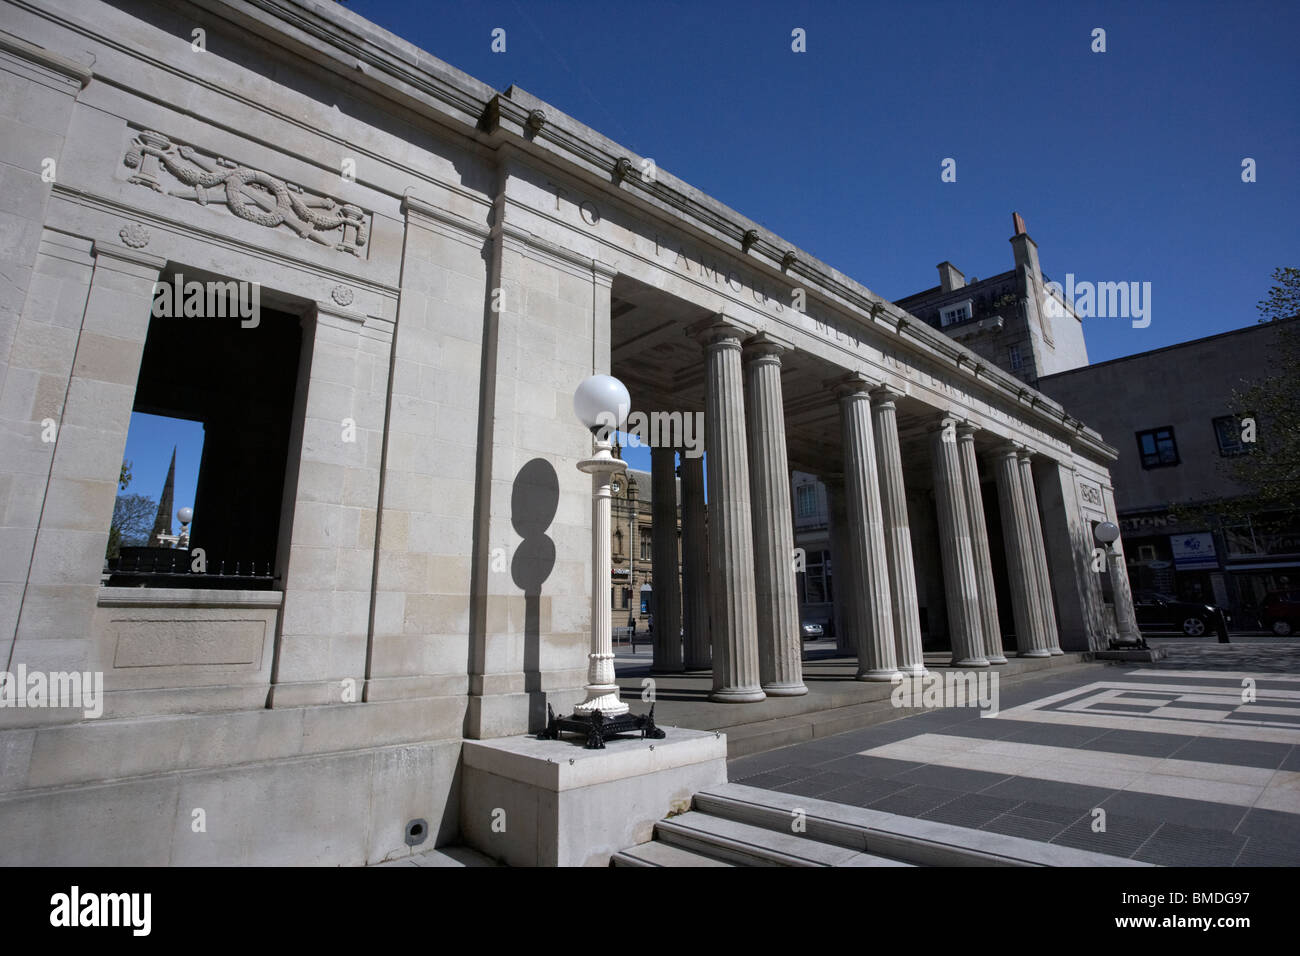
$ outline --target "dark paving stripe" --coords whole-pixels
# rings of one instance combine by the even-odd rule
[[[1292,745],[1275,743],[1209,738],[1191,738],[1176,754],[1176,759],[1208,762],[1221,764],[1276,769],[1280,767],[1292,749]]]
[[[819,765],[818,770],[841,772],[868,779],[889,779],[918,768],[923,764],[916,762],[853,754]]]
[[[1022,800],[1082,809],[1090,809],[1099,805],[1117,791],[1095,787],[1077,785],[1026,777],[1014,777],[994,786],[985,791],[988,795],[1011,798],[1017,797]]]
[[[1169,734],[1112,729],[1102,732],[1101,735],[1077,745],[1079,749],[1109,752],[1129,755],[1159,757],[1169,757],[1194,738],[1184,735]]]
[[[905,788],[905,784],[890,780],[863,780],[823,794],[820,798],[838,803],[860,807],[866,807],[886,796]]]
[[[1292,867],[1300,866],[1300,845],[1271,842],[1265,838],[1250,837],[1245,846],[1236,859],[1235,866]]]
[[[1063,806],[1056,804],[1031,801],[1021,801],[1012,810],[1016,815],[1036,819],[1058,823],[1064,826],[1072,824],[1084,818],[1084,814],[1090,814],[1090,808],[1085,809],[1073,806]]]
[[[1118,791],[1108,797],[1102,805],[1109,812],[1177,825],[1231,833],[1240,823],[1249,808],[1211,802],[1165,796],[1138,793],[1133,791]]]
[[[1251,808],[1233,831],[1238,835],[1258,840],[1272,842],[1290,846],[1290,852],[1300,854],[1300,815],[1265,809]]]
[[[1232,866],[1247,842],[1245,838],[1228,833],[1172,823],[1165,823],[1134,854],[1135,859],[1164,866]]]
[[[911,816],[919,816],[964,795],[960,791],[924,785],[914,785],[905,787],[870,804],[871,809]]]
[[[820,772],[801,779],[777,785],[773,789],[788,793],[806,796],[819,796],[829,791],[855,782],[859,779],[849,774],[834,772]],[[747,781],[747,785],[754,785]]]
[[[955,799],[921,815],[925,819],[971,828],[978,828],[1009,811],[1016,805],[1016,801],[1002,798],[988,797],[981,794],[973,794]]]
[[[1278,769],[1290,772],[1300,772],[1300,746],[1296,746],[1288,756],[1284,760]]]
[[[1004,814],[981,826],[980,829],[1045,842],[1049,842],[1063,830],[1063,824],[1008,813]]]
[[[1094,832],[1094,816],[1090,813],[1065,829],[1052,842],[1077,848],[1122,857],[1131,857],[1154,833],[1162,824],[1140,818],[1108,813],[1105,818],[1105,831]]]
[[[733,782],[743,783],[748,786],[771,789],[783,784],[800,779],[807,775],[802,768],[795,770],[787,768],[780,768],[763,772],[747,777],[732,777],[729,773],[729,779]]]
[[[1182,700],[1178,700],[1176,706],[1181,709],[1186,709],[1214,711],[1230,713],[1242,706],[1239,702],[1202,702]]]
[[[1118,712],[1122,714],[1129,713],[1140,715],[1151,715],[1159,705],[1128,704],[1118,702],[1112,698],[1094,703],[1084,708],[1083,712],[1108,713]]]

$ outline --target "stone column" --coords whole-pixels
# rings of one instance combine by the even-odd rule
[[[678,561],[676,469],[674,446],[655,446],[651,447],[653,595],[654,619],[652,672],[673,673],[684,670],[682,655],[679,572]]]
[[[844,653],[857,654],[856,637],[858,631],[853,615],[852,589],[848,555],[848,527],[843,475],[822,475],[821,479],[827,490],[828,517],[831,558],[831,580],[833,615],[836,633],[836,649]]]
[[[1028,523],[1017,458],[1019,446],[1007,441],[994,450],[995,471],[1016,633],[1018,657],[1042,657],[1051,656],[1042,633],[1041,616],[1038,607],[1040,597],[1032,567],[1032,554]]]
[[[857,680],[890,681],[899,673],[896,662],[890,581],[870,409],[869,390],[876,384],[859,373],[853,373],[837,381],[837,392],[840,398],[848,533],[847,548],[859,665]]]
[[[1042,617],[1045,646],[1052,655],[1059,655],[1063,653],[1059,645],[1050,575],[1048,569],[1044,540],[1038,508],[1037,496],[1031,461],[1032,453],[1023,448],[1018,451],[1018,462],[1021,479],[1022,492],[1025,497],[1035,578],[1040,595],[1039,606]]]
[[[975,667],[989,665],[984,646],[970,528],[956,433],[957,419],[944,414],[931,431],[931,445],[937,515],[950,636],[954,666]]]
[[[746,342],[745,367],[745,393],[753,519],[760,685],[769,696],[797,696],[808,693],[802,679],[802,651],[797,590],[793,562],[793,525],[781,382],[781,352],[791,350],[793,344],[763,331]]]
[[[684,665],[687,670],[709,669],[711,662],[711,640],[709,622],[708,571],[708,551],[703,459],[702,454],[691,458],[687,450],[683,450],[680,469],[682,508],[682,571],[684,642]]]
[[[896,399],[903,393],[883,385],[871,391],[874,440],[878,470],[889,578],[896,659],[900,670],[906,675],[917,676],[925,674],[914,563],[897,424]]]
[[[756,331],[753,327],[720,313],[688,329],[705,345],[706,385],[705,442],[709,457],[707,474],[711,626],[714,637],[713,658],[714,689],[710,699],[722,702],[750,702],[765,699],[759,680],[753,538],[741,360],[741,341]]]
[[[993,664],[1007,663],[1003,650],[987,529],[984,512],[978,464],[974,446],[974,433],[979,429],[967,423],[957,428],[959,451],[974,561],[981,626],[986,657]]]

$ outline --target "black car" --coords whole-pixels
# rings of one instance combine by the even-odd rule
[[[1213,605],[1197,602],[1181,601],[1171,595],[1141,590],[1134,593],[1133,600],[1139,629],[1155,631],[1180,630],[1185,636],[1200,637],[1213,630],[1226,629],[1229,617],[1224,609]]]

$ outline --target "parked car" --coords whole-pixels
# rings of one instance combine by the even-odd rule
[[[821,640],[824,636],[824,629],[822,624],[810,621],[804,621],[801,625],[801,632],[803,640]]]
[[[1173,596],[1152,591],[1138,590],[1134,595],[1134,605],[1139,629],[1158,631],[1179,630],[1186,636],[1199,637],[1222,626],[1225,630],[1230,618],[1225,609],[1214,605],[1196,602],[1182,601]]]
[[[1288,636],[1300,629],[1300,590],[1287,590],[1268,593],[1265,597],[1261,607],[1261,616],[1264,627],[1281,636]]]

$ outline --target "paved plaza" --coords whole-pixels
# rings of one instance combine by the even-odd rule
[[[1169,657],[1154,664],[1075,667],[1002,688],[1000,713],[984,718],[975,708],[947,708],[733,760],[729,764],[729,780],[745,785],[1075,847],[1162,865],[1225,866],[1287,866],[1300,864],[1300,646],[1273,641],[1225,645],[1169,641]]]

